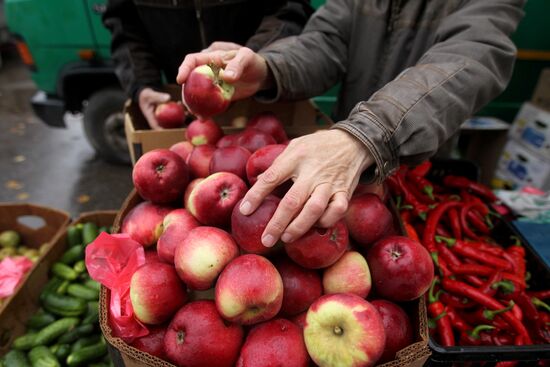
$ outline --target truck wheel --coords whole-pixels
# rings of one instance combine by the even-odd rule
[[[126,98],[124,92],[119,89],[110,88],[98,91],[91,95],[84,109],[84,113],[83,120],[85,133],[88,140],[97,153],[103,160],[113,163],[130,163],[130,157],[125,136],[123,108]]]

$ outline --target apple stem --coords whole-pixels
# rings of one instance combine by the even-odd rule
[[[335,326],[333,330],[334,334],[337,335],[343,335],[344,331],[340,326]]]
[[[219,73],[221,69],[219,66],[213,63],[209,63],[208,65],[211,69],[214,75],[214,85],[220,85],[222,84],[219,75]]]
[[[164,169],[166,167],[162,164],[156,167],[156,171],[157,173],[161,173]]]
[[[184,343],[185,339],[185,332],[181,330],[180,329],[177,333],[177,344],[179,345]]]

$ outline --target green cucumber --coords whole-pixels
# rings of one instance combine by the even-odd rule
[[[61,295],[50,292],[46,294],[43,300],[43,305],[46,310],[56,315],[67,317],[74,316],[78,316],[84,314],[87,310],[88,307],[86,302],[82,299],[70,296]]]
[[[99,292],[101,289],[101,284],[98,282],[92,279],[89,279],[83,282],[83,284],[87,287],[95,290]]]
[[[87,245],[95,240],[99,233],[98,227],[98,225],[92,222],[88,222],[83,225],[82,238],[83,236],[83,245]]]
[[[40,296],[40,300],[43,301],[46,295],[50,293],[55,293],[59,287],[63,284],[64,280],[58,277],[54,277],[48,281],[44,287],[42,291]]]
[[[109,227],[107,226],[101,226],[98,231],[100,233],[104,232],[109,233],[110,233]]]
[[[98,323],[99,321],[99,307],[98,302],[91,301],[93,302],[88,302],[88,309],[86,314],[82,320],[82,325],[90,324],[94,325]]]
[[[48,347],[41,345],[35,347],[30,351],[28,355],[32,365],[32,367],[60,367],[60,364],[55,356]]]
[[[32,316],[29,319],[26,324],[27,327],[31,329],[41,329],[46,326],[50,324],[56,320],[55,316],[42,310],[36,313]]]
[[[67,229],[67,243],[69,247],[71,247],[79,245],[83,243],[82,240],[82,226],[83,225],[79,224],[74,226],[69,226]]]
[[[83,299],[87,301],[91,301],[98,300],[99,298],[99,292],[93,289],[91,289],[83,285],[79,284],[70,284],[67,289],[67,293],[75,297]]]
[[[83,260],[85,256],[85,249],[84,245],[75,245],[65,252],[62,256],[60,260],[60,262],[65,264],[68,265],[72,265],[78,261]]]
[[[27,333],[15,339],[12,345],[13,348],[17,350],[22,350],[22,351],[31,349],[35,344],[35,340],[37,335],[37,333]]]
[[[51,352],[55,355],[57,359],[61,361],[65,360],[70,353],[71,351],[71,346],[68,344],[57,344],[51,347],[50,348]]]
[[[67,358],[66,362],[69,367],[79,366],[86,365],[90,362],[98,359],[107,354],[107,347],[105,342],[102,339],[100,342],[90,346],[87,346],[81,349],[71,353]]]
[[[67,265],[60,262],[55,262],[52,266],[51,270],[53,274],[63,279],[68,280],[72,280],[70,281],[77,279],[78,275],[78,273],[72,268]]]
[[[26,356],[22,351],[16,350],[10,350],[5,356],[3,365],[6,367],[31,367],[31,365]]]
[[[74,271],[78,274],[86,274],[87,277],[87,271],[86,267],[85,262],[84,260],[79,260],[81,261],[76,262],[73,267]]]
[[[76,342],[72,344],[71,349],[71,354],[84,348],[98,343],[101,341],[101,337],[98,335],[90,335],[90,336],[79,338]]]
[[[78,318],[68,317],[58,320],[39,331],[35,339],[35,346],[42,345],[48,345],[58,339],[59,337],[75,328],[80,321]]]
[[[55,293],[62,295],[67,293],[67,290],[69,286],[71,283],[69,280],[64,280],[58,288],[56,289]]]

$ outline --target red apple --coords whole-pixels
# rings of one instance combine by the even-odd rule
[[[230,147],[218,148],[213,155],[210,164],[210,174],[218,172],[231,172],[238,176],[244,180],[247,178],[246,171],[246,165],[251,153],[243,147],[235,146],[228,146]]]
[[[212,119],[202,120],[196,119],[190,123],[186,130],[186,139],[192,143],[195,146],[206,144],[211,145],[215,145],[220,139],[224,134],[221,128]]]
[[[205,226],[193,229],[183,241],[179,243],[176,249],[174,263],[178,274],[188,287],[194,290],[206,290],[212,287],[218,276],[227,264],[239,255],[239,249],[230,234],[218,228]]]
[[[196,185],[189,196],[187,204],[187,210],[200,222],[205,225],[220,226],[224,226],[229,224],[231,219],[231,214],[235,205],[246,193],[247,187],[244,181],[239,177],[232,173],[226,172],[218,172],[207,177]]]
[[[170,150],[177,154],[186,162],[188,157],[193,149],[193,145],[189,142],[187,141],[183,141],[175,144],[170,147],[169,150]]]
[[[308,311],[305,311],[301,313],[290,318],[290,322],[291,321],[301,328],[303,330],[306,324],[307,312]]]
[[[238,139],[238,144],[253,153],[257,150],[267,145],[275,144],[277,143],[274,138],[270,135],[259,130],[254,129],[250,128],[243,131]]]
[[[338,294],[325,295],[314,302],[308,311],[304,331],[304,339],[309,355],[318,366],[343,366],[366,367],[375,365],[384,351],[385,339],[385,333],[384,326],[376,308],[362,298],[353,294],[342,293]]]
[[[181,127],[184,123],[186,114],[184,107],[180,102],[169,101],[169,102],[159,104],[155,109],[154,114],[159,126],[166,129],[177,128]]]
[[[266,133],[270,135],[275,139],[277,143],[283,143],[289,140],[288,139],[282,123],[275,115],[275,114],[269,111],[267,111],[258,114],[252,117],[248,122],[246,127],[256,129]]]
[[[434,274],[434,268],[432,260],[427,250],[419,243],[406,237],[400,236],[389,236],[377,242],[368,250],[366,258],[370,268],[374,287],[378,295],[389,300],[400,302],[413,300],[424,294],[429,288],[432,282]]]
[[[353,193],[353,196],[358,196],[369,193],[372,194],[376,194],[380,198],[382,202],[386,203],[389,196],[389,191],[384,183],[380,184],[376,183],[368,184],[363,184],[359,183]]]
[[[198,66],[190,73],[183,87],[182,97],[185,104],[190,112],[201,119],[206,119],[223,112],[228,108],[234,92],[234,87],[219,77],[219,73],[222,69],[215,65],[211,64]]]
[[[283,285],[281,277],[272,263],[264,257],[252,254],[246,254],[238,257],[229,263],[222,272],[216,284],[215,291],[216,306],[221,315],[227,320],[245,325],[250,325],[271,319],[280,311],[283,295]]]
[[[144,251],[145,259],[145,263],[160,262],[162,262],[157,253],[158,252],[154,250],[156,249],[150,249],[152,250],[148,250]]]
[[[369,268],[366,260],[359,252],[353,251],[345,252],[339,260],[324,271],[322,279],[324,294],[343,293],[353,293],[363,298],[367,297],[371,289],[371,277]]]
[[[133,239],[145,247],[150,246],[155,244],[162,233],[164,217],[173,209],[169,207],[157,205],[147,201],[140,203],[130,210],[123,220],[121,228],[121,233],[127,234]]]
[[[232,134],[223,136],[216,144],[217,149],[218,148],[222,148],[230,146],[238,146],[238,140],[240,137],[242,133],[234,133]]]
[[[279,258],[274,263],[282,279],[284,288],[283,299],[281,310],[281,314],[287,316],[292,316],[307,310],[314,301],[321,296],[323,291],[321,282],[321,278],[317,271],[303,268],[286,258]]]
[[[203,178],[208,176],[210,170],[209,168],[211,159],[216,149],[216,147],[212,145],[199,145],[194,148],[190,154],[188,158],[188,164],[191,175],[196,178]]]
[[[257,181],[257,177],[271,166],[274,160],[283,152],[287,145],[279,144],[273,145],[268,145],[259,149],[251,155],[246,164],[246,172],[249,183],[252,185]]]
[[[233,236],[240,248],[249,253],[261,254],[265,254],[271,251],[271,248],[265,247],[261,242],[261,237],[269,221],[272,217],[280,201],[276,196],[269,195],[251,215],[246,216],[242,214],[239,209],[241,202],[236,203],[231,216],[231,228]]]
[[[147,324],[160,324],[168,320],[185,302],[187,298],[186,289],[185,285],[181,282],[173,266],[159,262],[153,262],[141,266],[132,276],[130,286],[130,297],[135,317],[140,321]]]
[[[185,191],[184,195],[184,199],[183,201],[184,207],[188,208],[188,201],[192,191],[196,185],[204,179],[205,178],[195,178],[189,183]]]
[[[137,191],[142,198],[158,204],[168,203],[176,200],[182,196],[189,179],[189,175],[187,167],[184,161],[175,153],[167,149],[156,149],[146,153],[138,160],[133,168],[132,177],[134,185]]]
[[[201,224],[185,209],[175,209],[165,216],[163,223],[164,230],[157,243],[157,251],[160,259],[170,264],[174,264],[174,254],[176,250],[176,246],[184,240],[190,232],[192,230]]]
[[[219,367],[232,367],[237,360],[244,336],[242,328],[238,325],[225,322],[220,316],[213,301],[202,300],[192,302],[181,308],[173,318],[166,332],[164,340],[164,348],[166,357],[177,366],[194,367],[214,366]]]
[[[344,222],[339,220],[333,227],[327,229],[321,228],[312,228],[301,237],[290,243],[285,244],[285,249],[287,254],[293,261],[302,266],[309,269],[318,269],[327,267],[335,263],[344,253],[349,243],[348,232]]]
[[[392,214],[389,210],[376,194],[369,193],[358,196],[355,196],[350,200],[348,210],[345,216],[345,220],[351,237],[360,245],[365,249],[372,244],[384,236],[390,228],[393,222]]]
[[[152,327],[148,327],[149,331],[148,335],[136,339],[130,344],[134,347],[144,352],[162,359],[164,356],[164,339],[166,331],[166,326],[154,326]]]
[[[236,367],[257,367],[274,366],[297,367],[307,367],[309,363],[309,359],[302,335],[302,330],[290,321],[283,319],[276,319],[257,325],[251,329],[242,348],[237,362]]]
[[[402,349],[413,343],[413,330],[411,322],[408,316],[402,308],[396,304],[386,300],[374,300],[371,303],[377,310],[381,317],[386,333],[386,342],[384,352],[378,363],[383,363],[388,362],[394,359],[397,352]]]

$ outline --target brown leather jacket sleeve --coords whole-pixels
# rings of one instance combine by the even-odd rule
[[[345,120],[339,122],[335,127],[346,131],[359,139],[372,154],[376,164],[370,172],[379,182],[395,170],[400,163],[417,163],[433,155],[440,146],[459,129],[461,123],[502,91],[511,77],[516,49],[509,36],[514,31],[522,16],[523,0],[464,0],[456,10],[442,19],[435,32],[433,43],[413,66],[406,69],[375,93],[356,105]],[[277,97],[293,99],[311,97],[325,91],[346,73],[352,72],[358,74],[357,70],[346,70],[348,63],[348,48],[356,2],[352,0],[329,0],[326,7],[314,15],[301,36],[274,45],[261,52],[266,59],[277,83]],[[363,57],[377,57],[367,54]]]

